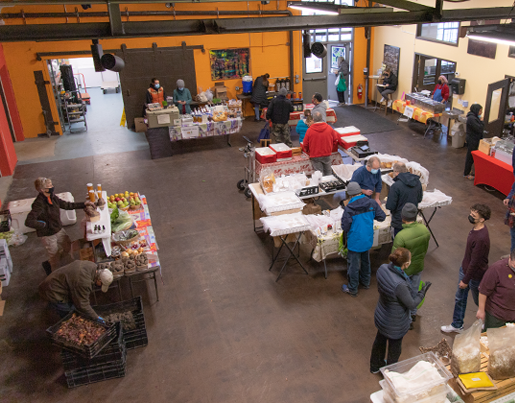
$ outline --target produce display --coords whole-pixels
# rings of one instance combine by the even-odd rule
[[[91,320],[79,316],[74,313],[71,318],[63,323],[55,335],[55,336],[63,339],[69,342],[81,345],[89,345],[93,343],[106,332],[106,329],[99,324]]]
[[[117,193],[108,197],[108,207],[112,209],[116,207],[121,208],[119,209],[125,210],[129,208],[135,210],[141,208],[141,201],[137,192],[136,193],[127,191],[121,193]]]

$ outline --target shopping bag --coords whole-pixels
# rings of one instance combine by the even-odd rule
[[[344,77],[341,77],[337,86],[337,91],[341,92],[345,92],[347,89],[346,81]]]
[[[479,319],[468,329],[455,337],[453,348],[453,355],[451,361],[451,371],[456,375],[466,373],[478,372],[481,367],[480,338],[483,322]]]
[[[258,144],[262,139],[270,139],[270,126],[268,121],[266,121],[265,124],[264,128],[261,130],[257,140]]]

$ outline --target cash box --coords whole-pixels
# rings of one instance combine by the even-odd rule
[[[277,143],[275,144],[271,144],[270,147],[277,155],[277,157],[276,161],[282,161],[291,160],[292,158],[292,149],[285,144],[283,143]]]
[[[276,154],[273,150],[268,147],[262,147],[260,148],[256,148],[255,151],[255,156],[256,160],[260,162],[261,164],[270,163],[276,162],[277,158]]]

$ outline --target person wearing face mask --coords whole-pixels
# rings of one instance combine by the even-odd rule
[[[61,267],[61,257],[71,253],[71,242],[70,238],[62,226],[60,215],[60,209],[70,210],[79,209],[83,209],[87,203],[81,202],[72,203],[64,201],[55,195],[54,187],[50,178],[40,177],[35,180],[35,187],[38,192],[38,195],[32,205],[31,210],[26,219],[25,224],[27,227],[36,229],[37,236],[40,237],[48,255],[48,260],[43,263],[43,267],[48,276],[53,271]]]
[[[366,165],[359,168],[353,173],[351,180],[352,181],[359,183],[363,194],[370,197],[375,193],[374,197],[376,201],[380,206],[381,203],[379,197],[382,189],[382,185],[381,172],[380,167],[381,163],[378,157],[372,156],[367,160]]]
[[[434,100],[445,104],[446,103],[448,99],[450,94],[448,84],[447,78],[445,76],[441,75],[438,79],[437,83],[431,95],[433,99]]]
[[[378,330],[373,345],[370,360],[370,372],[374,374],[379,373],[381,367],[398,362],[402,349],[402,340],[408,331],[411,323],[410,310],[416,308],[425,297],[431,283],[427,281],[423,288],[415,293],[411,293],[409,276],[404,272],[411,265],[411,254],[406,248],[398,248],[388,256],[391,263],[381,265],[376,273],[379,298],[375,311],[374,318],[375,325]]]
[[[476,317],[484,322],[485,331],[490,328],[498,328],[504,326],[509,322],[515,322],[515,250],[512,250],[508,258],[500,260],[489,267],[484,276],[479,287],[479,306]]]
[[[401,215],[402,210],[406,203],[413,203],[416,208],[421,201],[422,201],[423,195],[422,185],[420,181],[420,177],[409,172],[406,166],[403,162],[396,162],[393,166],[393,172],[394,184],[391,186],[386,204],[386,208],[391,211],[392,219],[392,223],[391,225],[394,229],[394,237],[403,229],[403,221]]]
[[[383,86],[381,87],[378,86],[377,88],[380,93],[382,97],[379,103],[383,103],[387,99],[389,94],[393,94],[396,91],[398,82],[396,76],[388,66],[383,73]],[[391,99],[387,106],[390,107],[392,102]]]
[[[152,78],[150,85],[147,91],[146,98],[146,103],[148,104],[155,103],[159,103],[163,107],[163,103],[166,99],[166,95],[163,87],[160,86],[160,81],[156,78]]]
[[[471,180],[475,178],[471,173],[473,162],[473,158],[471,152],[477,150],[481,139],[483,138],[484,124],[482,117],[483,107],[476,103],[471,106],[467,115],[466,130],[466,134],[467,150],[464,173],[464,176]]]
[[[185,88],[185,84],[183,80],[179,79],[176,83],[178,87],[174,90],[173,95],[174,102],[177,106],[179,110],[180,114],[190,114],[191,110],[190,105],[192,101],[192,97],[189,89]]]
[[[447,333],[455,332],[460,334],[463,329],[463,322],[467,304],[468,293],[471,289],[473,299],[475,304],[479,306],[479,286],[484,275],[488,267],[488,258],[490,247],[490,242],[488,230],[485,223],[491,216],[491,211],[489,207],[483,204],[474,204],[467,219],[474,226],[468,235],[465,253],[459,272],[459,281],[455,297],[455,303],[453,317],[453,321],[450,325],[442,326],[441,331]]]

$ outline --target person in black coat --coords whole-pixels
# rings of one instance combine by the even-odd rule
[[[475,178],[471,173],[473,163],[473,159],[471,152],[478,149],[480,141],[483,137],[484,125],[482,118],[483,107],[478,104],[473,104],[470,108],[470,110],[467,115],[466,132],[467,151],[464,172],[464,176],[471,180]]]
[[[372,349],[370,361],[370,371],[375,374],[379,372],[381,367],[398,362],[402,348],[402,339],[409,329],[411,321],[410,310],[416,308],[424,298],[431,283],[427,282],[417,294],[413,295],[410,286],[410,279],[404,271],[411,263],[411,254],[406,248],[397,248],[389,257],[391,263],[381,265],[376,274],[378,289],[380,295],[374,316],[375,325],[378,330]],[[388,345],[388,354],[385,353]]]
[[[416,206],[422,201],[423,195],[422,185],[419,176],[410,173],[403,162],[396,162],[393,166],[393,174],[395,182],[390,189],[387,200],[386,207],[391,212],[392,218],[391,226],[394,228],[394,237],[403,229],[401,213],[403,208],[406,203],[412,203]]]
[[[266,94],[268,89],[269,81],[268,83],[269,74],[264,74],[256,79],[253,86],[252,93],[251,102],[254,106],[255,112],[255,121],[259,121],[260,117],[259,110],[260,106],[265,107],[267,106],[267,98]]]
[[[293,106],[290,100],[286,99],[287,91],[284,87],[280,89],[279,94],[271,101],[266,114],[266,119],[272,121],[271,143],[283,143],[292,148],[293,145],[290,134],[290,128],[288,124],[291,112],[293,112]]]

